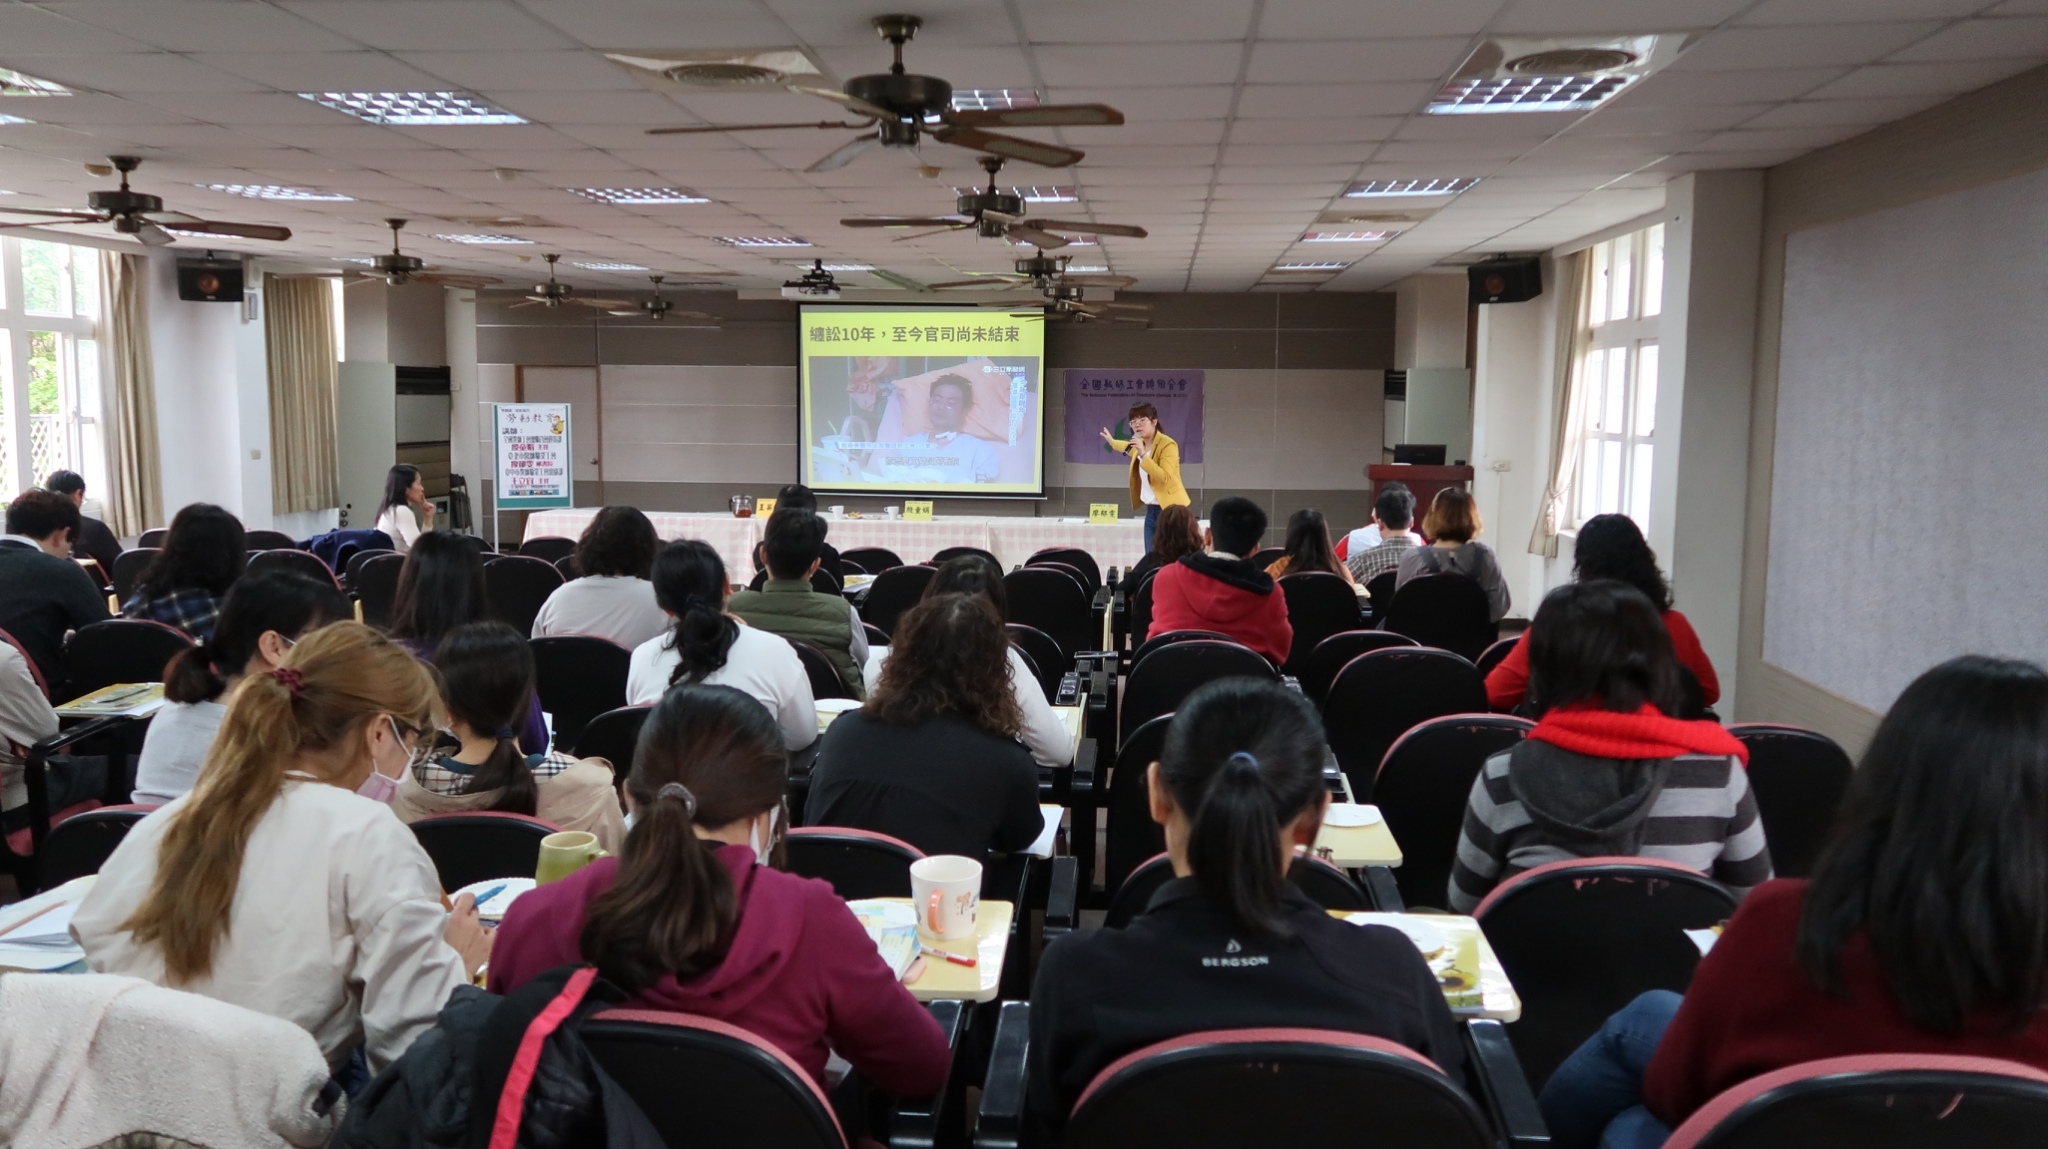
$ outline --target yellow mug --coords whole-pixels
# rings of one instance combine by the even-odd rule
[[[583,831],[564,831],[548,835],[541,840],[535,876],[536,885],[545,885],[565,878],[607,853],[598,846],[596,835]]]

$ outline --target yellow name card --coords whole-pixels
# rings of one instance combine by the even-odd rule
[[[1089,507],[1089,513],[1088,518],[1090,523],[1109,524],[1116,524],[1119,520],[1119,505],[1114,503],[1092,503]]]
[[[908,521],[930,522],[933,517],[933,502],[928,500],[906,500],[903,505],[903,520]]]
[[[777,498],[757,498],[755,502],[755,512],[758,517],[765,518],[772,515],[777,504]]]

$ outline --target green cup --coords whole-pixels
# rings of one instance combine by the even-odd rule
[[[596,835],[583,831],[565,831],[548,835],[541,840],[535,876],[536,885],[545,885],[565,878],[607,853],[598,846]]]

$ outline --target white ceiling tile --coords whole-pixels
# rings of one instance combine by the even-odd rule
[[[1877,60],[1926,37],[1940,26],[1930,20],[1813,27],[1769,28],[1729,28],[1711,34],[1669,66],[1668,73],[1859,65]]]
[[[2048,58],[2048,18],[2018,17],[1962,21],[1894,54],[1890,59],[1900,62],[1979,61],[2016,59],[2037,62]]]
[[[1755,0],[1517,0],[1500,18],[1491,30],[1501,33],[1548,35],[1588,32],[1637,33],[1714,27],[1749,6]]]
[[[1939,101],[1940,97],[1920,96],[1859,100],[1806,100],[1783,104],[1748,121],[1743,127],[1760,129],[1809,127],[1823,125],[1857,125],[1870,126],[1900,119],[1926,108]]]
[[[1624,91],[1614,102],[1612,108],[1691,107],[1716,104],[1745,104],[1780,101],[1799,97],[1849,73],[1846,67],[1773,69],[1717,72],[1677,72],[1666,70]]]
[[[341,50],[356,46],[350,40],[278,8],[235,0],[151,0],[143,5],[119,0],[70,0],[50,6],[58,13],[172,51],[308,51]]]
[[[947,79],[955,88],[1030,88],[1035,86],[1029,63],[1023,52],[1015,46],[934,46],[918,45],[906,50],[906,67],[913,72]],[[855,76],[886,72],[891,62],[886,44],[876,44],[825,50],[818,53],[828,73],[843,82]]]
[[[88,126],[98,124],[174,124],[205,117],[189,117],[172,108],[162,106],[154,96],[138,99],[127,99],[89,93],[79,93],[65,98],[39,100],[28,117],[41,124]]]
[[[1741,129],[1716,134],[1692,151],[1715,152],[1723,151],[1744,152],[1759,152],[1794,148],[1806,150],[1822,147],[1860,133],[1862,129],[1856,126],[1826,125],[1791,128],[1759,129],[1755,130]]]
[[[178,55],[153,51],[149,53],[58,56],[19,56],[10,54],[0,58],[9,67],[70,86],[119,94],[176,91],[230,92],[258,90],[250,81]]]
[[[1087,165],[1090,170],[1106,168],[1208,165],[1216,163],[1220,147],[1198,145],[1164,146],[1113,144],[1089,148]],[[1025,168],[1007,169],[1012,173]],[[1024,177],[1018,176],[1016,182],[1023,182]]]
[[[1840,0],[1764,0],[1759,5],[1737,19],[1739,25],[1813,25],[1878,21],[1961,17],[1975,14],[1986,6],[1987,0],[1857,0],[1853,3],[1844,3]]]
[[[1806,149],[1781,149],[1744,153],[1683,153],[1669,158],[1661,163],[1658,167],[1677,173],[1702,170],[1725,169],[1761,169],[1773,167],[1803,154]]]
[[[1772,105],[1761,103],[1744,103],[1659,107],[1639,107],[1617,106],[1601,110],[1570,129],[1569,136],[1635,136],[1677,131],[1713,130],[1732,128],[1753,118]]]
[[[1413,116],[1395,134],[1394,139],[1456,141],[1521,140],[1532,146],[1570,127],[1582,117],[1581,113],[1562,112],[1489,115]]]
[[[1223,163],[1234,165],[1271,163],[1280,164],[1314,163],[1336,159],[1348,160],[1354,167],[1370,149],[1370,145],[1347,145],[1336,143],[1288,143],[1251,141],[1241,136],[1223,150]]]
[[[1236,43],[1165,44],[1136,53],[1125,46],[1099,45],[1043,45],[1035,53],[1043,77],[1047,84],[1114,88],[1172,85],[1228,84],[1237,77],[1243,47]]]
[[[1239,119],[1261,119],[1308,117],[1408,115],[1420,111],[1438,87],[1432,83],[1383,83],[1296,85],[1246,85],[1237,110]]]
[[[458,86],[485,93],[493,89],[513,91],[635,91],[641,88],[629,75],[597,54],[581,50],[556,51],[403,51],[393,55],[428,73],[442,78]]]
[[[1229,141],[1232,146],[1243,144],[1326,144],[1334,146],[1350,143],[1379,141],[1388,138],[1404,122],[1400,116],[1361,117],[1337,118],[1240,119],[1231,126]]]
[[[447,87],[442,81],[377,51],[273,53],[260,52],[198,54],[193,59],[282,91],[383,91],[434,90]]]
[[[751,0],[691,0],[686,20],[678,20],[675,0],[522,0],[522,7],[541,20],[591,46],[606,49],[691,49],[695,48],[788,46],[791,33],[773,14]]]
[[[1430,0],[1426,3],[1369,4],[1333,2],[1329,0],[1267,0],[1258,33],[1263,38],[1303,40],[1318,39],[1452,35],[1471,36],[1484,27],[1489,19],[1506,6],[1506,0]]]
[[[1469,53],[1469,36],[1379,40],[1317,41],[1288,41],[1262,40],[1255,45],[1245,79],[1252,84],[1351,83],[1368,76],[1377,81],[1441,80]]]
[[[1026,35],[1035,43],[1155,43],[1240,40],[1249,35],[1253,0],[1206,0],[1198,4],[1176,5],[1169,19],[1161,19],[1159,8],[1141,4],[1105,4],[1095,0],[1037,0],[1017,7]]]
[[[9,54],[66,54],[145,51],[149,47],[141,41],[106,30],[70,16],[17,3],[0,6],[0,49]]]
[[[1146,124],[1159,121],[1220,120],[1229,113],[1233,89],[1226,83],[1199,86],[1169,85],[1146,89],[1081,86],[1052,88],[1047,95],[1048,102],[1067,103],[1108,103],[1125,113],[1129,125]]]
[[[575,47],[574,40],[553,30],[506,0],[437,0],[425,5],[413,0],[282,0],[282,6],[316,23],[343,34],[364,45],[385,49],[430,50],[542,49]]]
[[[1813,89],[1809,94],[1813,98],[1836,99],[1855,99],[1926,95],[1947,96],[1977,89],[2031,67],[2032,63],[2023,61],[1986,61],[1982,62],[1912,63],[1881,63],[1857,69],[1838,79]]]
[[[396,154],[415,149],[433,147],[433,143],[387,128],[359,122],[315,124],[242,124],[236,126],[246,140],[270,142],[282,146],[316,149],[387,149]]]
[[[1530,146],[1514,141],[1395,141],[1387,141],[1373,159],[1376,164],[1383,161],[1460,161],[1486,159],[1509,159],[1524,153]]]

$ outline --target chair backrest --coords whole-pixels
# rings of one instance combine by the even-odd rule
[[[1047,562],[1057,562],[1073,568],[1082,574],[1091,595],[1103,585],[1101,569],[1095,557],[1084,549],[1072,547],[1049,547],[1035,552],[1025,563],[1026,567]]]
[[[552,564],[563,558],[574,554],[578,544],[577,540],[558,536],[542,536],[523,540],[518,549],[518,554],[541,559]]]
[[[543,710],[551,716],[555,745],[563,747],[574,746],[586,725],[598,715],[625,706],[631,651],[607,639],[583,634],[532,639],[529,643],[535,662],[535,685]]]
[[[1043,631],[1025,624],[1012,622],[1006,625],[1010,642],[1024,653],[1034,669],[1040,686],[1049,704],[1056,696],[1063,673],[1073,668],[1073,661],[1065,657],[1058,644]]]
[[[2048,1121],[2048,1073],[2024,1063],[1977,1057],[1924,1054],[1864,1054],[1806,1062],[1758,1075],[1717,1095],[1672,1132],[1665,1149],[1785,1149],[1821,1145],[1853,1145],[1861,1149],[2017,1149],[2039,1145]]]
[[[954,558],[966,555],[975,555],[983,557],[995,564],[998,570],[1002,569],[1001,560],[994,554],[986,549],[970,546],[954,546],[942,549],[932,555],[928,562],[935,568]]]
[[[1321,709],[1328,739],[1358,802],[1371,801],[1375,774],[1389,747],[1407,730],[1426,720],[1447,715],[1481,713],[1488,709],[1483,683],[1470,663],[1454,653],[1429,647],[1391,647],[1365,653],[1347,663],[1333,679]]]
[[[144,572],[160,551],[154,547],[140,547],[122,551],[116,558],[109,576],[114,593],[119,601],[124,603],[134,591]]]
[[[152,528],[144,531],[138,538],[137,547],[145,549],[156,549],[162,547],[168,534],[168,528]]]
[[[1119,745],[1147,720],[1176,710],[1197,687],[1219,679],[1244,676],[1273,682],[1280,677],[1264,656],[1231,640],[1197,639],[1175,643],[1150,652],[1135,662],[1119,704]]]
[[[484,577],[486,597],[491,616],[524,634],[530,633],[536,616],[552,592],[564,583],[561,574],[549,561],[522,555],[506,555],[484,564]]]
[[[841,898],[906,897],[911,893],[909,866],[924,856],[917,848],[897,838],[871,831],[838,827],[801,827],[789,829],[784,840],[787,868],[794,874],[828,881]]]
[[[298,542],[285,533],[268,529],[253,529],[245,532],[245,548],[250,551],[281,549],[298,549]]]
[[[1374,906],[1367,892],[1338,867],[1313,856],[1297,855],[1287,876],[1302,892],[1327,910],[1354,911],[1372,910]],[[1160,853],[1145,860],[1130,871],[1114,889],[1104,920],[1106,928],[1121,928],[1145,909],[1158,889],[1174,878],[1170,856]]]
[[[1292,647],[1283,669],[1287,674],[1299,676],[1318,644],[1331,635],[1360,629],[1363,619],[1361,601],[1348,582],[1340,576],[1325,572],[1304,572],[1282,576],[1277,582],[1285,597],[1288,617],[1293,632]]]
[[[1170,1145],[1192,1149],[1245,1145],[1312,1146],[1326,1145],[1429,1146],[1445,1149],[1492,1149],[1497,1143],[1487,1119],[1463,1091],[1424,1056],[1389,1040],[1341,1031],[1285,1028],[1200,1031],[1142,1048],[1112,1063],[1097,1075],[1080,1097],[1061,1143],[1067,1149],[1114,1149],[1135,1145]],[[1361,1134],[1360,1121],[1370,1121],[1370,1134]]]
[[[452,891],[475,882],[508,877],[531,877],[535,874],[542,839],[562,828],[540,819],[513,813],[489,811],[470,811],[424,818],[411,823],[412,832],[435,865],[443,891]]]
[[[821,593],[837,596],[844,592],[840,579],[830,571],[821,566],[818,570],[814,571],[810,579],[812,590]],[[748,589],[760,591],[768,578],[768,572],[764,568],[755,572],[748,585]]]
[[[1284,548],[1276,547],[1267,547],[1259,550],[1252,555],[1249,560],[1258,568],[1263,569],[1286,555]]]
[[[389,627],[397,587],[406,557],[395,552],[370,552],[362,555],[350,566],[350,585],[362,608],[365,622],[375,627]]]
[[[1369,651],[1394,647],[1412,647],[1417,645],[1413,639],[1392,632],[1364,629],[1352,629],[1331,634],[1318,643],[1291,673],[1296,676],[1305,695],[1320,706],[1337,673],[1354,658]],[[1301,641],[1297,630],[1295,649],[1299,653]]]
[[[893,551],[879,547],[857,547],[841,552],[842,567],[849,561],[854,563],[870,574],[878,574],[887,569],[905,565],[902,559]]]
[[[245,569],[248,573],[285,572],[296,574],[332,585],[339,591],[340,583],[332,569],[321,559],[310,552],[293,549],[269,549],[251,552],[248,556]]]
[[[143,805],[104,806],[76,814],[53,826],[35,857],[37,884],[45,890],[79,877],[96,873],[134,825],[156,808]]]
[[[1475,662],[1475,666],[1481,676],[1482,680],[1510,654],[1522,637],[1518,635],[1513,637],[1500,639],[1487,647]]]
[[[1181,642],[1200,640],[1236,641],[1221,632],[1198,630],[1178,630],[1159,633],[1139,643],[1133,652],[1129,667],[1134,670],[1139,662],[1153,652]]]
[[[396,554],[390,548],[368,547],[355,549],[343,564],[341,570],[341,579],[344,587],[351,592],[358,592],[358,574],[363,565],[379,555]]]
[[[936,568],[922,565],[910,566],[897,565],[884,570],[870,584],[861,606],[863,621],[873,624],[887,634],[892,634],[898,618],[918,601],[937,574]]]
[[[1401,735],[1387,752],[1377,770],[1372,796],[1401,850],[1402,864],[1392,872],[1407,906],[1446,906],[1448,884],[1471,788],[1486,759],[1521,742],[1534,723],[1510,715],[1462,714],[1426,720]]]
[[[1171,712],[1153,717],[1134,729],[1118,749],[1108,786],[1106,840],[1104,852],[1104,888],[1113,892],[1121,888],[1130,876],[1145,861],[1162,853],[1166,847],[1163,828],[1151,819],[1146,775],[1150,763],[1159,760],[1172,717]]]
[[[1127,629],[1133,647],[1141,646],[1148,640],[1153,614],[1153,588],[1157,569],[1142,574],[1135,590],[1127,591],[1126,603]]]
[[[1748,780],[1755,795],[1776,876],[1791,878],[1808,876],[1824,845],[1854,769],[1843,747],[1818,732],[1787,725],[1755,723],[1730,726],[1729,731],[1749,749]]]
[[[1544,864],[1506,880],[1485,898],[1474,913],[1522,1002],[1522,1017],[1506,1027],[1532,1088],[1540,1089],[1551,1072],[1614,1013],[1644,991],[1658,988],[1684,993],[1701,954],[1684,930],[1709,928],[1731,917],[1738,903],[1733,893],[1697,872],[1673,862],[1638,857],[1595,857]]]
[[[1006,621],[1022,623],[1043,631],[1055,641],[1069,665],[1079,652],[1097,649],[1102,645],[1101,634],[1095,630],[1091,596],[1074,574],[1050,566],[1036,566],[1012,571],[1003,576],[1007,607]]]
[[[59,701],[69,700],[117,683],[162,682],[167,663],[179,653],[195,644],[183,630],[151,620],[117,618],[88,624],[73,633],[65,649],[64,664],[68,679]]]
[[[718,1146],[722,1149],[845,1149],[847,1142],[827,1095],[792,1058],[768,1040],[730,1023],[686,1014],[640,1009],[611,1009],[594,1014],[578,1028],[578,1036],[595,1059],[645,1115],[665,1144],[673,1146]]]
[[[621,785],[631,770],[640,731],[651,709],[651,705],[621,706],[596,716],[585,724],[574,743],[574,756],[581,758],[603,758],[614,766],[615,777]]]
[[[787,639],[795,650],[806,672],[815,699],[851,699],[856,697],[855,692],[844,680],[839,671],[815,645],[796,639]]]
[[[863,621],[862,625],[864,634],[871,648],[878,646],[887,647],[890,643],[890,635],[871,623]]]
[[[1371,625],[1378,627],[1382,624],[1395,593],[1395,587],[1398,580],[1398,571],[1390,569],[1372,577],[1366,585]]]
[[[1498,639],[1498,626],[1490,617],[1490,603],[1478,583],[1462,574],[1447,573],[1414,577],[1396,591],[1381,628],[1408,635],[1422,644],[1449,650],[1469,660],[1476,659]]]
[[[552,564],[561,575],[565,583],[581,577],[580,565],[574,552],[553,560]]]

